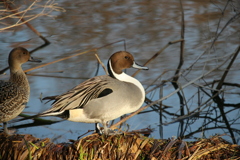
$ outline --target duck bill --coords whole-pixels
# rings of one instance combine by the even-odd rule
[[[43,62],[40,60],[36,59],[32,57],[30,57],[28,61],[33,62]]]
[[[148,70],[148,67],[143,66],[136,64],[138,63],[133,62],[133,63],[132,67],[138,69],[144,70]]]

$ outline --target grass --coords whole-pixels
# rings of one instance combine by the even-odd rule
[[[52,159],[61,158],[81,160],[104,159],[162,159],[166,160],[171,159],[208,159],[223,158],[228,159],[240,157],[240,145],[232,144],[226,141],[219,136],[214,136],[207,139],[200,139],[196,141],[187,142],[180,139],[167,139],[162,140],[145,137],[137,133],[133,134],[127,133],[124,135],[104,136],[96,134],[89,135],[78,140],[65,143],[54,144],[48,139],[39,139],[29,135],[17,135],[7,136],[4,134],[0,134],[0,151],[1,159],[13,159],[13,157],[17,158],[20,160],[30,160],[36,158],[40,159],[44,157]]]

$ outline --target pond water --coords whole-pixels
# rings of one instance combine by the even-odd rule
[[[55,2],[60,7],[64,8],[65,12],[51,11],[50,15],[55,17],[42,16],[30,21],[31,25],[47,39],[51,42],[51,44],[33,53],[33,57],[41,59],[43,64],[63,58],[91,49],[100,47],[124,39],[126,43],[126,50],[134,55],[136,62],[143,64],[170,42],[181,39],[181,7],[179,1],[158,0],[154,1],[96,1],[92,0],[88,1],[60,0]],[[227,104],[224,109],[228,122],[223,119],[215,102],[204,104],[212,93],[208,88],[216,88],[210,84],[215,80],[220,80],[230,60],[226,62],[223,66],[196,80],[195,83],[183,88],[181,94],[184,98],[184,114],[180,113],[180,101],[178,95],[174,94],[163,101],[162,105],[167,107],[160,111],[159,108],[148,108],[146,113],[138,114],[127,121],[122,129],[136,130],[149,127],[155,131],[150,136],[154,138],[169,138],[173,136],[185,138],[188,140],[226,133],[226,139],[233,143],[232,131],[235,138],[235,142],[239,143],[240,138],[239,117],[239,89],[236,84],[239,84],[239,55],[234,62],[225,80],[227,82],[236,85],[224,86],[224,94],[221,94]],[[184,13],[184,38],[185,42],[184,49],[184,61],[181,72],[188,68],[179,78],[178,83],[180,87],[213,69],[222,63],[233,54],[240,43],[239,18],[240,2],[235,1],[184,0],[182,4]],[[99,66],[93,51],[28,72],[28,77],[31,88],[30,100],[24,112],[26,114],[37,114],[50,108],[50,103],[41,102],[40,97],[62,94],[85,80],[92,77],[105,74],[104,70]],[[140,72],[136,77],[148,91],[162,82],[173,77],[179,64],[180,50],[180,42],[169,46],[158,56],[148,64],[149,70]],[[42,138],[50,137],[54,142],[65,142],[69,139],[75,139],[89,130],[94,130],[94,124],[89,124],[64,121],[50,125],[44,125],[17,129],[18,134],[32,134],[37,137]],[[20,45],[31,50],[43,44],[42,40],[25,25],[19,27],[11,28],[0,33],[0,69],[7,67],[7,58],[11,49]],[[117,51],[125,49],[124,42],[122,41],[96,50],[105,66],[110,55]],[[162,87],[163,96],[167,96],[175,90],[170,81],[166,82]],[[148,93],[146,97],[153,101],[160,99],[160,92],[158,88]],[[171,122],[191,112],[200,114],[189,116],[183,120],[166,125],[162,124]],[[28,63],[23,65],[24,70],[40,65],[35,63]],[[23,1],[26,3],[15,4],[23,9],[27,7],[33,2]],[[1,28],[6,24],[12,24],[16,20],[8,19],[1,23]],[[6,71],[4,75],[0,75],[0,79],[8,79],[10,71]],[[29,12],[28,14],[37,14],[41,12],[42,7]],[[9,127],[32,122],[28,121],[19,123],[10,123]],[[127,73],[131,75],[137,70],[128,68]],[[211,46],[218,33],[221,33],[212,48]],[[61,120],[55,117],[48,117],[45,119]],[[202,87],[208,94],[198,88]],[[44,5],[46,1],[38,3]],[[226,127],[229,122],[230,128]],[[233,21],[229,21],[234,17]]]

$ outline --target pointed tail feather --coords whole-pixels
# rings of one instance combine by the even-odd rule
[[[31,116],[23,115],[26,117],[23,118],[14,120],[9,123],[11,123],[18,122],[30,119],[34,119],[33,120],[40,117],[52,116],[56,116],[61,115],[63,111],[61,112],[45,112],[35,115]]]
[[[54,102],[52,104],[57,100],[58,100],[57,96],[58,98],[58,95],[54,96],[48,96],[43,98],[42,100],[49,100],[45,103],[47,103],[54,100]]]

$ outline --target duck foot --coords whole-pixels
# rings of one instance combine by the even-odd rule
[[[11,130],[4,127],[4,129],[0,129],[0,133],[3,133],[7,135],[12,135],[16,134],[17,130],[15,129],[11,129]]]
[[[95,132],[101,135],[104,135],[102,134],[107,135],[114,135],[123,134],[123,132],[122,131],[112,130],[113,129],[106,127],[108,128],[104,128],[102,129],[99,125],[99,123],[96,123],[95,126],[95,130],[96,128]]]

